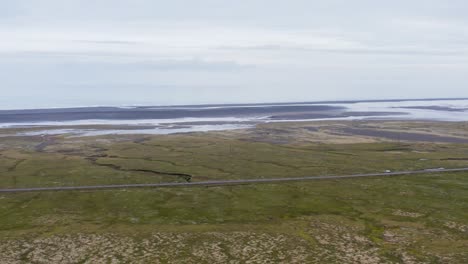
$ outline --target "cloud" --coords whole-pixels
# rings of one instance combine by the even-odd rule
[[[141,44],[141,42],[133,41],[114,40],[73,40],[73,42],[80,43],[89,43],[94,44],[111,45],[132,45]]]
[[[348,48],[336,48],[332,49],[311,47],[307,46],[295,46],[273,45],[261,45],[259,46],[222,46],[217,48],[221,50],[240,50],[263,51],[290,51],[305,52],[328,53],[359,55],[365,54],[376,55],[398,55],[421,56],[463,56],[468,55],[468,50],[453,50],[449,49],[445,50],[427,49],[422,49],[394,47],[371,47],[373,46],[352,49]]]
[[[142,101],[146,90],[159,104],[170,103],[245,101],[322,100],[388,97],[394,98],[419,95],[445,97],[467,96],[468,70],[468,3],[463,0],[399,0],[380,2],[369,0],[346,1],[340,0],[319,1],[311,0],[249,0],[231,1],[209,0],[192,1],[180,0],[167,1],[151,0],[68,0],[17,0],[0,2],[0,73],[2,98],[37,93],[56,102],[70,94],[76,94],[80,98],[80,104],[102,100],[110,104],[112,87],[119,87],[119,101]],[[46,100],[36,96],[30,99],[12,100],[20,104],[25,100]],[[139,95],[132,95],[134,85],[138,85]],[[221,87],[207,89],[201,87]]]
[[[199,59],[192,59],[190,60],[172,60],[150,61],[145,61],[133,63],[124,64],[123,66],[133,69],[136,68],[140,68],[148,70],[172,71],[176,70],[207,71],[235,71],[240,70],[251,69],[255,67],[254,65],[240,64],[233,61],[210,61]]]

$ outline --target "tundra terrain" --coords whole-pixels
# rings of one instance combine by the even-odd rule
[[[190,187],[19,193],[0,193],[0,263],[468,263],[468,172],[433,173],[429,174],[214,187]],[[263,124],[251,129],[165,135],[114,135],[90,137],[63,134],[53,135],[19,136],[21,132],[44,128],[9,128],[0,130],[0,189],[140,183],[193,182],[218,180],[254,179],[354,174],[394,171],[468,167],[468,124],[459,122],[373,121],[331,122],[316,122]]]

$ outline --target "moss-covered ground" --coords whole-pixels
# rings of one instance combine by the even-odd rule
[[[468,173],[436,173],[431,174],[376,178],[329,180],[289,183],[215,187],[204,187],[73,192],[0,194],[0,254],[2,263],[468,263]],[[284,177],[380,172],[384,170],[408,170],[441,167],[468,167],[468,145],[424,142],[402,142],[349,136],[347,141],[355,139],[357,143],[344,142],[297,141],[294,136],[308,139],[308,135],[291,133],[292,141],[279,143],[266,136],[260,140],[251,132],[206,133],[159,136],[115,136],[87,138],[61,136],[47,137],[18,137],[0,138],[0,184],[2,188],[156,182],[221,179]]]

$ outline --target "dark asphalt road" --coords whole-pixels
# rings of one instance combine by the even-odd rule
[[[456,172],[468,172],[468,168],[458,168],[454,169],[430,169],[414,171],[404,171],[383,173],[360,174],[336,176],[313,176],[307,177],[285,178],[259,179],[227,180],[208,181],[184,183],[165,183],[143,184],[104,185],[89,186],[57,187],[23,188],[9,189],[0,189],[0,193],[38,192],[51,191],[69,191],[92,190],[124,189],[131,188],[152,188],[175,187],[210,186],[217,186],[240,185],[266,183],[271,183],[288,182],[301,181],[335,179],[357,178],[366,177],[380,177],[397,176],[419,174],[439,173]]]

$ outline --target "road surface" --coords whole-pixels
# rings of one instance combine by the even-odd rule
[[[60,187],[49,187],[27,188],[4,189],[0,189],[0,193],[38,192],[53,191],[69,191],[92,190],[124,189],[131,188],[152,188],[175,187],[209,186],[218,186],[241,185],[251,184],[268,183],[290,182],[301,181],[334,179],[358,178],[365,177],[380,177],[397,176],[419,174],[439,173],[456,172],[468,172],[468,168],[445,169],[441,168],[439,169],[431,169],[411,171],[405,171],[381,173],[361,174],[334,176],[312,176],[306,177],[284,178],[258,179],[225,180],[194,182],[172,183],[133,184],[111,185],[80,186]]]

